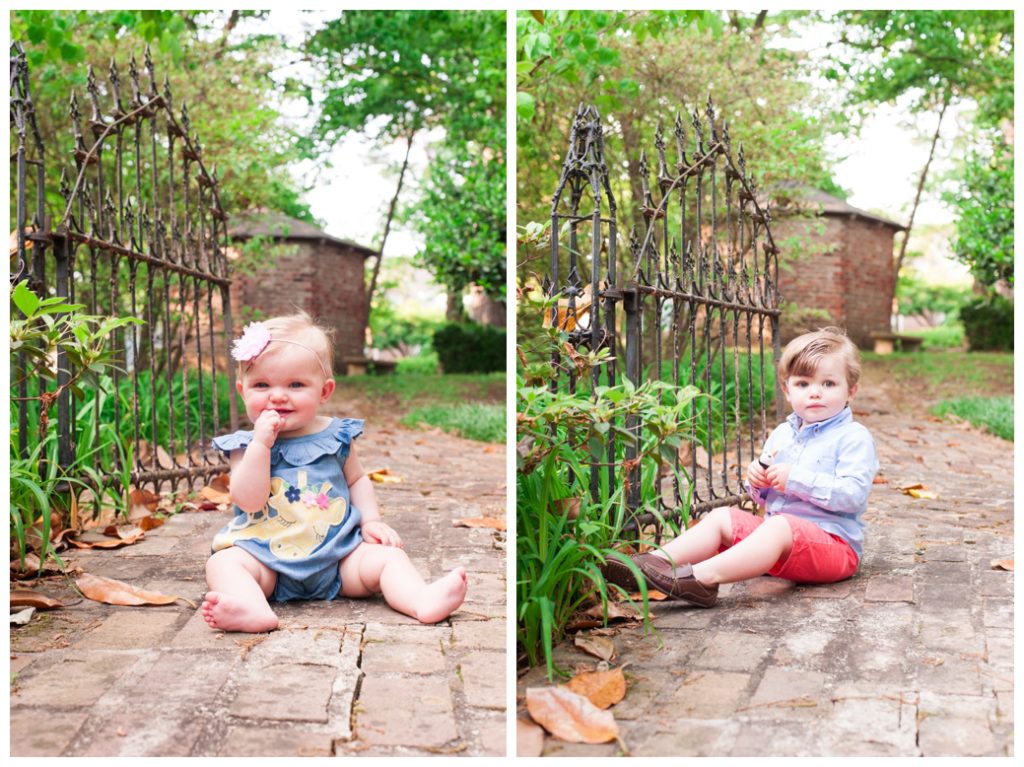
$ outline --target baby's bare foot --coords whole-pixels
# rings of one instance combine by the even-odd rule
[[[231,595],[220,592],[211,591],[206,594],[200,609],[204,619],[211,628],[227,631],[235,631],[247,633],[259,633],[273,630],[278,627],[278,619],[268,605],[255,605]]]
[[[446,618],[458,608],[464,601],[468,586],[467,575],[464,567],[460,566],[426,587],[422,605],[417,610],[416,618],[423,623],[435,623]]]

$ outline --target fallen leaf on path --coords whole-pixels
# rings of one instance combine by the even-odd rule
[[[932,491],[926,490],[923,483],[917,482],[903,485],[899,487],[900,492],[916,498],[933,499],[938,499],[938,494]]]
[[[32,590],[22,589],[10,591],[10,607],[32,607],[43,610],[63,607],[64,605],[60,600],[53,598]]]
[[[618,739],[619,731],[613,715],[608,711],[602,711],[585,698],[565,688],[550,687],[546,688],[528,688],[526,692],[527,709],[532,719],[557,738],[570,742],[603,743]]]
[[[477,517],[475,518],[470,518],[453,520],[452,524],[457,527],[478,528],[489,528],[503,531],[507,529],[506,521],[489,517]]]
[[[641,614],[634,608],[626,604],[613,602],[609,602],[607,613],[609,623],[616,621],[633,621],[642,620]],[[602,605],[598,604],[585,610],[582,614],[586,616],[603,620],[604,612]]]
[[[577,635],[574,639],[574,645],[581,650],[589,654],[606,661],[610,661],[615,655],[615,647],[613,642],[608,638],[597,636],[593,636]]]
[[[26,608],[26,609],[10,614],[10,623],[17,625],[27,625],[30,621],[35,612],[35,608],[31,607]]]
[[[105,528],[102,535],[95,532],[86,532],[74,538],[68,538],[68,542],[80,549],[109,548],[116,548],[127,545],[133,544],[145,536],[145,532],[136,527],[127,528],[123,531],[112,524]]]
[[[884,477],[880,476],[876,476],[873,480],[873,484],[888,484],[888,479]]]
[[[142,518],[137,521],[139,528],[145,532],[156,528],[162,525],[166,522],[166,518],[158,517],[151,515]]]
[[[156,511],[160,501],[160,496],[145,489],[133,489],[128,493],[129,518],[136,516],[140,517],[149,515]]]
[[[194,603],[182,597],[167,595],[156,592],[142,590],[120,581],[100,576],[85,573],[76,580],[76,585],[83,595],[92,600],[108,604],[132,606],[139,605],[164,605],[171,604],[181,599],[196,608]]]
[[[545,730],[535,723],[520,717],[517,720],[517,741],[516,756],[521,757],[538,757],[542,755]]]
[[[224,473],[213,478],[208,485],[204,486],[199,492],[200,496],[209,501],[216,504],[226,504],[231,503],[231,498],[229,489],[230,483],[230,473]]]
[[[647,593],[648,599],[650,601],[663,601],[669,598],[668,595],[653,589],[649,589]],[[642,595],[639,591],[630,594],[630,599],[634,601],[642,601]]]
[[[1000,569],[1008,571],[1014,571],[1014,559],[1002,559],[1000,560],[992,560],[990,564],[991,569]]]
[[[601,709],[606,709],[622,700],[626,693],[626,682],[621,667],[605,671],[585,672],[574,677],[567,683],[567,687],[572,691],[587,698],[592,704]]]
[[[392,474],[388,468],[383,468],[367,472],[370,479],[375,482],[382,483],[401,483],[403,480],[398,475]]]
[[[52,559],[47,560],[40,574],[40,561],[38,555],[31,552],[26,553],[24,568],[22,568],[20,557],[15,554],[10,563],[10,574],[12,579],[33,579],[40,575],[44,576],[60,574],[60,569]]]

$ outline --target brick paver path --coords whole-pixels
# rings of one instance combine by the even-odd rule
[[[875,435],[886,483],[874,487],[867,516],[869,537],[860,571],[851,581],[810,588],[767,577],[723,588],[717,607],[707,610],[667,602],[654,606],[655,637],[638,628],[621,629],[614,638],[618,653],[612,664],[627,663],[628,692],[613,709],[627,753],[636,756],[953,756],[1012,755],[1013,711],[1013,573],[990,567],[993,560],[1013,557],[1013,444],[967,427],[896,412],[876,381],[866,380],[854,405],[855,414]],[[620,745],[574,745],[547,738],[544,755],[608,756],[623,753]],[[563,643],[556,654],[562,668],[592,668],[594,659]],[[518,683],[520,712],[526,687],[547,685],[543,669],[532,669]],[[938,494],[937,500],[911,498],[897,489],[915,481]]]
[[[427,627],[390,610],[381,599],[279,604],[280,629],[265,635],[231,634],[209,630],[199,614],[183,603],[167,607],[114,607],[81,599],[60,580],[50,579],[35,588],[65,601],[67,608],[40,614],[28,626],[11,629],[11,751],[13,756],[100,756],[495,755],[505,754],[506,562],[504,534],[452,526],[452,519],[486,516],[505,518],[505,449],[443,435],[369,423],[359,447],[366,468],[388,467],[403,483],[375,485],[385,521],[401,532],[410,556],[425,575],[434,579],[460,563],[469,569],[468,601],[447,621]],[[203,568],[213,533],[227,520],[227,512],[180,514],[135,545],[115,551],[74,551],[67,556],[76,567],[160,592],[184,596],[198,604],[205,590]]]

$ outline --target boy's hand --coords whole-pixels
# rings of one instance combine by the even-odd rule
[[[766,469],[761,465],[759,461],[755,460],[748,466],[747,473],[747,477],[748,481],[752,487],[759,488],[770,487],[772,483],[769,479]]]
[[[268,448],[272,447],[276,440],[277,435],[284,423],[284,419],[275,410],[269,409],[263,411],[257,418],[254,424],[254,440],[259,442]]]
[[[369,543],[375,543],[404,549],[404,545],[398,533],[388,525],[378,519],[370,522],[364,522],[361,527],[362,535],[364,540]]]
[[[766,470],[767,478],[771,487],[777,491],[783,492],[791,470],[792,465],[783,463],[781,464],[774,464]]]

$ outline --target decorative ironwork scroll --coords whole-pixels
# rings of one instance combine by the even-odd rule
[[[206,168],[198,133],[193,130],[185,104],[176,116],[168,78],[159,83],[148,47],[140,64],[132,54],[126,66],[111,62],[103,80],[90,65],[84,94],[70,93],[67,128],[73,145],[56,189],[46,188],[43,141],[36,127],[25,54],[17,42],[11,48],[11,124],[18,137],[17,164],[17,247],[12,243],[12,283],[25,277],[39,294],[63,296],[93,315],[137,317],[143,323],[115,330],[108,342],[118,359],[117,368],[90,385],[83,403],[75,400],[65,388],[57,401],[58,463],[69,467],[89,449],[100,487],[169,489],[213,476],[228,468],[220,457],[203,450],[212,435],[238,422],[233,369],[226,361],[226,340],[232,337],[229,272],[225,252],[227,218],[219,198],[216,170]],[[30,422],[39,418],[38,405],[25,390],[19,420],[20,447],[25,448]],[[66,353],[57,350],[58,383],[67,382],[73,371]],[[26,170],[36,169],[31,184]]]
[[[618,263],[615,201],[611,191],[600,116],[594,108],[581,105],[573,122],[566,158],[552,204],[551,261],[544,292],[561,297],[564,309],[554,316],[575,348],[611,346],[624,360],[624,375],[636,385],[655,378],[679,387],[694,384],[706,395],[690,404],[690,440],[676,456],[674,473],[659,466],[653,481],[644,486],[636,460],[645,426],[634,419],[624,425],[633,436],[621,449],[610,443],[607,456],[592,456],[591,492],[596,494],[600,466],[608,466],[608,488],[625,466],[628,506],[636,514],[633,524],[643,526],[666,516],[695,516],[717,506],[739,503],[744,499],[742,473],[767,433],[769,401],[775,396],[774,419],[782,418],[782,403],[775,390],[773,367],[779,353],[778,250],[771,237],[769,209],[747,169],[742,147],[734,160],[728,126],[718,125],[710,98],[702,115],[677,116],[670,136],[658,125],[651,154],[642,152],[639,164],[643,228],[631,230],[626,263]],[[603,371],[593,371],[591,384],[615,384],[617,362],[611,361]],[[565,385],[574,391],[579,383],[570,369]],[[580,228],[590,223],[582,241]]]

